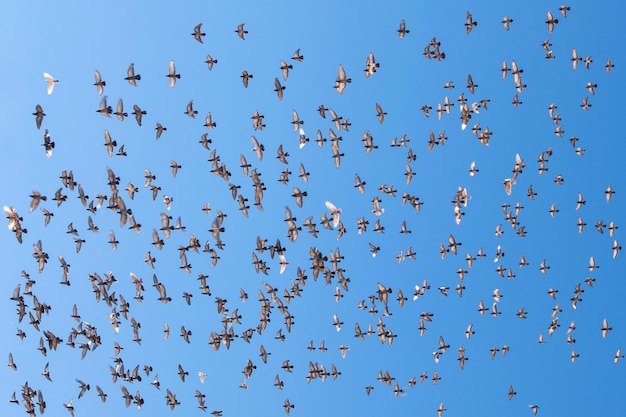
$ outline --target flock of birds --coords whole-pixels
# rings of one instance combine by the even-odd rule
[[[55,244],[30,235],[27,224],[42,221],[46,227],[69,205],[81,204],[89,214],[68,224],[66,233],[75,241],[74,263],[80,263],[80,250],[92,240],[84,235],[105,228],[104,209],[116,214],[106,237],[111,250],[124,251],[124,242],[116,237],[129,231],[152,234],[143,262],[156,272],[163,259],[156,256],[176,233],[189,239],[176,250],[180,270],[188,274],[197,273],[198,289],[188,288],[181,296],[189,306],[201,296],[213,298],[221,325],[204,333],[181,324],[179,337],[187,344],[206,337],[212,350],[229,349],[233,343],[255,344],[271,323],[279,323],[272,343],[282,342],[299,329],[290,306],[303,296],[304,289],[316,280],[335,287],[333,297],[339,303],[350,288],[351,279],[344,267],[349,261],[338,247],[326,253],[315,246],[310,247],[308,267],[290,264],[286,253],[305,232],[313,239],[332,233],[339,246],[354,226],[357,235],[385,232],[383,198],[389,203],[395,197],[418,215],[429,200],[410,192],[417,152],[432,152],[449,140],[444,130],[438,134],[431,130],[428,138],[412,141],[417,151],[410,148],[408,135],[393,139],[390,147],[406,149],[405,188],[382,184],[372,199],[373,226],[366,217],[348,218],[339,206],[328,200],[302,222],[303,206],[309,197],[305,188],[314,175],[301,162],[292,174],[288,146],[279,145],[275,157],[284,167],[278,181],[285,185],[298,181],[291,189],[296,211],[286,207],[279,237],[257,237],[251,252],[251,271],[266,277],[258,293],[259,320],[249,319],[238,312],[249,297],[245,284],[239,290],[239,302],[211,294],[209,275],[198,271],[205,261],[214,269],[229,250],[250,251],[228,245],[227,225],[238,213],[212,209],[221,202],[206,203],[200,208],[211,220],[208,239],[202,242],[203,230],[187,230],[181,217],[169,214],[176,211],[175,195],[188,192],[184,189],[162,190],[154,173],[145,167],[142,187],[106,168],[106,194],[83,188],[71,169],[61,172],[59,189],[42,192],[33,189],[28,207],[4,206],[8,227],[19,244],[32,244],[35,265],[24,265],[21,278],[10,297],[17,309],[16,338],[39,339],[38,351],[44,356],[58,349],[78,349],[82,360],[101,345],[115,358],[107,367],[120,392],[107,392],[93,381],[76,380],[77,394],[61,403],[71,416],[81,413],[79,400],[94,387],[102,402],[122,400],[126,407],[135,406],[140,410],[146,401],[139,389],[130,389],[140,383],[144,374],[154,388],[161,391],[158,365],[130,365],[123,360],[124,347],[119,341],[127,327],[133,330],[130,342],[141,345],[143,328],[156,325],[147,317],[141,322],[132,313],[144,299],[153,298],[164,304],[176,301],[168,280],[153,274],[151,279],[131,271],[88,274],[92,295],[86,293],[83,301],[60,306],[77,324],[63,334],[53,334],[47,317],[53,307],[45,302],[46,292],[38,292],[37,274],[47,273],[55,255],[62,270],[59,284],[70,287],[71,266],[62,254],[52,254]],[[354,330],[354,344],[372,337],[391,347],[398,336],[387,322],[387,318],[410,302],[418,303],[431,293],[462,297],[467,285],[465,280],[475,263],[492,256],[496,272],[501,278],[516,279],[515,269],[504,264],[504,244],[492,252],[481,250],[466,254],[455,286],[433,285],[426,279],[405,291],[380,280],[371,284],[372,291],[355,306],[376,318],[372,324],[344,323],[336,313],[330,322],[337,332]],[[212,173],[222,179],[243,217],[255,219],[250,210],[264,211],[264,196],[270,184],[260,171],[266,148],[253,134],[250,139],[252,148],[241,152],[237,168],[251,185],[235,184],[233,174],[207,132],[200,137],[199,144],[208,154]],[[301,150],[313,140],[320,149],[330,144],[335,167],[341,169],[343,135],[349,135],[351,122],[322,104],[317,109],[322,122],[330,124],[328,138],[318,128],[315,140],[308,137],[298,111],[292,110],[292,127]],[[425,105],[420,108],[426,118],[434,111],[439,120],[450,114],[453,107],[459,108],[461,130],[469,127],[477,140],[487,147],[493,132],[470,119],[490,106],[490,99],[472,101],[461,92],[456,103],[447,97],[435,106]],[[13,392],[9,401],[33,416],[61,407],[60,399],[44,399],[45,387],[24,382],[20,392]],[[295,369],[289,360],[282,360],[273,384],[279,391],[286,387],[281,375],[299,371],[307,381],[342,378],[341,364],[309,361],[308,370]],[[434,385],[443,378],[436,371],[414,376],[406,382],[381,369],[377,377],[364,383],[364,392],[369,396],[377,381],[389,387],[394,397],[407,395],[409,389],[430,379]],[[108,84],[96,69],[94,87],[101,99],[96,113],[123,121],[129,116],[121,97],[113,108],[104,94]],[[95,295],[95,302],[106,304],[109,329],[98,328],[80,316],[79,305]],[[281,60],[273,88],[279,101],[288,93],[286,82],[290,73],[305,61],[299,49],[294,52],[289,63]],[[265,366],[271,356],[267,342],[258,344],[253,358],[247,360],[239,388],[246,390],[257,366]],[[516,92],[512,104],[519,107],[525,86],[522,77],[524,70],[514,61],[501,63],[502,80],[512,76]],[[452,349],[462,371],[468,363],[471,347],[452,348],[442,335],[432,356],[436,364]],[[524,205],[502,204],[503,218],[518,236],[526,237],[526,226],[522,224]],[[457,226],[461,223],[472,197],[466,188],[458,187],[449,210]],[[36,129],[44,129],[43,151],[51,158],[56,144],[46,126],[45,106],[36,103],[34,114]],[[136,194],[145,192],[164,204],[158,216],[133,210]],[[618,224],[601,220],[595,222],[596,231],[611,238],[611,256],[615,260],[622,248],[617,239]],[[499,317],[502,293],[497,287],[491,295],[494,301],[475,300],[477,314]],[[518,153],[510,176],[502,180],[505,195],[511,195],[527,164]],[[452,233],[438,245],[441,259],[458,255],[464,245]],[[103,144],[109,157],[127,157],[125,147],[105,128]],[[423,57],[439,61],[447,59],[441,43],[435,37],[424,47]],[[594,277],[577,284],[568,303],[576,310],[584,292],[592,289]],[[352,348],[347,344],[332,346],[310,340],[307,350],[338,351],[343,359]],[[341,96],[353,81],[339,64],[334,89]],[[571,9],[562,5],[558,19],[548,10],[545,22],[548,36]],[[23,351],[8,353],[8,367],[17,372],[30,355]],[[424,335],[435,314],[427,311],[415,318],[419,335]],[[269,283],[273,278],[296,269],[291,285],[281,289]],[[570,357],[572,364],[581,356],[574,347],[576,326],[573,320],[567,329],[567,343],[573,346]],[[48,94],[63,94],[61,82],[50,74],[44,73]],[[366,78],[374,76],[381,65],[371,52],[366,59],[364,71]],[[555,103],[547,111],[555,124],[555,136],[563,137],[564,129]],[[164,386],[165,405],[173,410],[181,404],[182,397]],[[133,87],[141,88],[142,77],[131,63],[124,78]],[[551,311],[546,335],[559,330],[560,303]],[[265,129],[264,116],[257,109],[250,117],[255,135]],[[354,192],[365,194],[372,180],[355,173]],[[361,139],[367,155],[379,148],[369,131],[364,132]],[[539,155],[539,174],[546,173],[553,152],[551,147]],[[394,256],[396,262],[414,260],[420,255],[411,246]],[[172,89],[181,77],[172,60],[165,75]],[[147,111],[135,103],[131,114],[138,126],[143,126]],[[581,57],[573,48],[571,62],[574,71],[580,62],[589,69],[592,57]],[[156,141],[173,134],[161,122],[154,123]],[[606,317],[598,326],[598,337],[606,338],[613,329]],[[468,10],[464,26],[468,35],[477,28],[478,22]],[[493,360],[516,346],[493,346],[488,353]],[[194,390],[198,409],[210,410],[204,392]],[[381,125],[388,113],[376,102],[372,114]],[[413,34],[403,19],[396,30],[400,40]],[[199,22],[190,35],[202,45],[206,36]],[[609,185],[596,193],[610,203],[616,191]],[[182,113],[195,120],[199,113],[191,99]],[[287,415],[299,409],[287,396],[281,406]],[[382,251],[371,236],[367,256],[376,257]],[[466,89],[472,96],[480,86],[468,74]],[[209,111],[202,124],[210,131],[218,126]],[[254,81],[253,75],[244,70],[240,75],[244,88]],[[554,60],[550,38],[543,43],[547,60]],[[518,394],[512,384],[501,393],[511,401]],[[506,31],[514,30],[514,20],[506,15],[501,22]],[[171,159],[171,174],[174,179],[184,166]],[[539,273],[547,274],[551,267],[545,258],[538,263]],[[464,334],[468,346],[475,332],[473,324],[468,325]],[[252,36],[242,23],[235,30],[238,37]],[[122,293],[121,281],[132,282],[133,294]],[[208,54],[205,63],[211,72],[219,61]],[[537,195],[531,184],[525,194],[530,205]],[[412,231],[405,219],[398,233],[411,236]],[[587,270],[592,274],[600,267],[591,255]],[[443,401],[432,412],[440,417],[448,410]],[[585,152],[574,137],[569,141],[579,156]],[[179,363],[178,375],[183,383],[190,373]],[[49,361],[41,374],[49,381],[53,381]],[[616,364],[625,357],[618,346],[612,359]],[[476,162],[470,163],[469,176],[480,175]],[[560,289],[548,288],[548,296],[557,301]],[[163,341],[170,337],[170,324],[163,323]],[[587,202],[580,192],[575,210],[580,210]],[[580,234],[588,224],[579,216],[577,227]],[[522,253],[519,258],[520,270],[530,265]],[[579,106],[588,111],[592,104],[586,96]],[[524,320],[529,313],[523,306],[515,315]],[[506,232],[501,223],[494,229],[497,238]],[[595,95],[596,83],[587,83],[588,94]],[[560,210],[553,203],[548,214],[554,218]],[[528,404],[530,411],[536,416],[541,405]],[[561,186],[565,180],[559,173],[552,182]],[[608,59],[604,66],[607,74],[615,65]],[[443,88],[451,92],[455,83],[446,81]],[[198,376],[202,384],[208,374],[200,370]],[[544,332],[539,332],[538,343],[545,343]],[[221,416],[222,408],[214,408],[211,414]],[[253,202],[246,196],[250,186]]]

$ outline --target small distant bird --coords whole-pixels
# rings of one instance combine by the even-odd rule
[[[342,211],[339,207],[339,209],[329,201],[326,201],[325,204],[328,210],[330,210],[331,214],[333,218],[333,227],[335,227],[336,228],[339,223],[340,219],[340,215],[342,214]]]
[[[380,124],[383,124],[385,115],[387,115],[387,113],[383,111],[383,110],[379,103],[376,103],[375,105],[377,113],[377,116]]]
[[[293,66],[291,65],[285,64],[287,63],[282,60],[280,60],[280,68],[282,72],[282,75],[284,80],[287,80],[288,76],[289,70],[293,68]]]
[[[52,150],[55,146],[55,142],[51,141],[50,136],[47,129],[46,129],[44,133],[44,143],[41,145],[45,148],[46,155],[48,158],[52,156]]]
[[[576,70],[579,61],[583,61],[583,58],[578,56],[578,54],[576,48],[573,48],[572,51],[572,56],[571,60],[572,62],[572,66],[573,70]]]
[[[285,411],[287,415],[289,415],[291,410],[291,409],[295,408],[295,405],[291,404],[289,400],[290,399],[285,399],[283,407],[285,408]]]
[[[399,28],[397,31],[399,34],[399,38],[402,39],[404,38],[406,34],[410,33],[410,32],[406,27],[404,19],[400,22]]]
[[[605,319],[607,318],[603,319],[601,331],[602,333],[602,337],[605,338],[609,331],[612,330],[612,327],[609,327],[607,319]]]
[[[282,100],[283,96],[283,91],[285,90],[285,86],[282,86],[278,78],[275,78],[274,85],[275,83],[275,88],[274,90],[277,94],[279,100]]]
[[[120,98],[117,103],[116,110],[113,114],[117,116],[118,120],[123,121],[126,116],[127,118],[128,114],[127,113],[123,111],[123,100]]]
[[[586,111],[591,107],[592,107],[592,104],[589,103],[589,98],[587,97],[585,97],[582,101],[580,105],[579,105],[582,109]]]
[[[438,417],[442,417],[443,412],[446,411],[448,411],[444,408],[444,404],[442,401],[439,406],[437,410]]]
[[[175,68],[174,61],[170,59],[169,64],[169,73],[165,76],[169,78],[169,84],[172,89],[176,83],[176,79],[180,79],[180,74],[177,74]]]
[[[477,88],[478,86],[478,85],[474,83],[472,78],[471,74],[468,74],[467,80],[468,84],[467,87],[470,93],[474,94],[476,86]]]
[[[510,18],[507,16],[505,16],[502,21],[501,23],[502,23],[505,29],[505,30],[509,31],[510,27],[510,22],[511,24],[514,20]]]
[[[196,40],[200,43],[203,43],[202,37],[207,35],[206,34],[206,33],[201,32],[202,23],[199,23],[194,27],[193,32],[191,35],[194,36],[195,40]]]
[[[93,84],[97,87],[98,94],[101,95],[103,94],[103,88],[106,84],[106,82],[101,79],[101,76],[98,70],[96,70],[94,71],[95,81],[97,81]]]
[[[113,112],[113,110],[111,106],[107,106],[107,96],[103,96],[103,97],[100,102],[100,106],[98,110],[95,111],[98,112],[104,116],[109,118],[112,116],[110,116]]]
[[[473,27],[477,26],[477,22],[473,20],[472,14],[468,11],[466,13],[466,21],[464,25],[465,25],[466,29],[466,34],[470,34],[473,28]]]
[[[292,59],[297,61],[300,62],[304,59],[304,56],[300,54],[300,49],[298,48],[293,54],[291,58]]]
[[[205,63],[207,63],[209,71],[210,70],[212,70],[213,66],[213,64],[217,64],[219,60],[212,58],[213,57],[209,54],[207,54]]]
[[[598,84],[590,82],[587,82],[586,87],[590,94],[595,95],[595,88],[599,87],[598,86]]]
[[[614,193],[615,195],[615,192],[612,188],[610,184],[605,191],[605,196],[607,204],[610,203],[611,198]]]
[[[191,100],[187,105],[185,114],[192,118],[195,118],[195,115],[198,114],[198,111],[193,109],[193,100]]]
[[[167,130],[168,129],[160,124],[162,123],[157,122],[155,130],[156,130],[156,137],[157,141],[161,136],[163,132]]]
[[[339,65],[338,71],[338,75],[336,79],[334,88],[336,89],[339,94],[342,94],[345,88],[348,83],[351,83],[351,78],[347,78],[346,73],[342,65]]]
[[[547,14],[547,19],[545,23],[548,25],[548,31],[551,35],[554,29],[554,25],[558,23],[558,19],[555,19],[550,11],[548,11]]]
[[[133,107],[134,111],[131,113],[135,116],[137,124],[140,126],[142,125],[142,116],[146,114],[146,111],[141,109],[138,105],[134,104]]]
[[[43,118],[46,114],[44,113],[42,108],[41,105],[37,104],[36,107],[36,112],[31,114],[36,116],[36,124],[38,129],[40,129],[42,122]]]
[[[59,80],[55,78],[48,73],[44,71],[43,75],[47,83],[47,91],[48,95],[52,94],[55,84],[59,82]]]
[[[470,168],[469,172],[470,176],[473,176],[480,171],[478,170],[480,169],[476,168],[476,165],[474,161],[473,160],[471,164],[470,163]]]
[[[241,79],[242,77],[242,81],[245,88],[249,87],[248,86],[249,80],[253,78],[253,75],[248,73],[247,70],[243,70],[241,75],[240,76]]]
[[[512,190],[512,180],[507,178],[503,182],[504,187],[507,194],[508,195],[510,195]]]
[[[126,80],[133,86],[137,86],[136,81],[140,80],[141,78],[140,74],[135,74],[134,69],[134,65],[135,64],[131,63],[127,71],[127,77],[123,78]]]
[[[244,30],[244,27],[245,23],[243,23],[238,25],[236,30],[235,31],[242,40],[245,40],[244,34],[248,34],[248,31]]]

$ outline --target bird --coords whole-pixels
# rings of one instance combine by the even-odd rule
[[[68,402],[63,404],[66,409],[67,409],[71,416],[72,417],[74,417],[74,410],[73,403],[73,399],[70,399]]]
[[[117,116],[118,120],[123,121],[126,116],[127,118],[128,114],[123,111],[123,100],[120,98],[117,103],[116,107],[116,111],[113,114]]]
[[[235,31],[242,40],[245,40],[245,35],[248,34],[248,31],[244,29],[244,27],[245,23],[242,23],[238,25],[236,30]]]
[[[176,85],[176,80],[181,78],[181,75],[176,73],[175,65],[173,60],[169,60],[169,70],[167,75],[165,76],[169,78],[169,84],[172,89]]]
[[[604,318],[602,324],[601,333],[602,331],[602,337],[605,338],[609,331],[612,330],[612,327],[609,327],[608,322],[606,318]]]
[[[605,197],[607,205],[609,203],[610,203],[612,196],[613,194],[614,196],[615,192],[612,188],[610,184],[605,191]]]
[[[193,100],[190,100],[186,107],[186,111],[185,114],[192,118],[195,118],[195,115],[198,114],[198,111],[193,109]]]
[[[218,63],[218,60],[213,58],[210,54],[207,54],[205,64],[206,62],[209,70],[210,72],[213,68],[213,65]]]
[[[583,61],[583,58],[578,56],[578,54],[576,48],[573,48],[572,51],[572,56],[571,60],[572,62],[572,66],[573,70],[576,70],[577,69],[577,65],[579,61]]]
[[[547,14],[547,19],[545,23],[548,25],[548,33],[551,35],[554,29],[554,25],[558,23],[558,19],[555,19],[550,11],[548,11]]]
[[[346,85],[352,81],[351,78],[347,78],[346,73],[342,65],[339,65],[338,71],[338,75],[335,81],[335,85],[334,87],[339,94],[343,94],[344,88],[345,90]]]
[[[55,146],[55,142],[51,140],[50,136],[47,129],[44,132],[44,143],[41,145],[45,148],[46,155],[48,158],[52,156],[52,150],[53,150]]]
[[[438,417],[442,417],[443,413],[443,412],[447,411],[445,407],[444,409],[444,404],[445,403],[441,402],[438,407],[437,412]]]
[[[135,115],[135,118],[138,125],[141,126],[142,124],[142,116],[148,113],[146,111],[141,109],[138,105],[134,104],[133,106],[133,110],[132,114]]]
[[[465,20],[466,34],[468,34],[469,35],[474,27],[478,24],[477,22],[473,20],[472,14],[468,11],[466,13],[466,22]]]
[[[335,229],[338,225],[340,220],[340,215],[342,214],[342,210],[337,208],[336,207],[335,205],[328,201],[326,201],[325,204],[328,210],[330,210],[332,218],[333,218],[333,226]]]
[[[293,67],[292,65],[288,65],[287,63],[282,60],[280,60],[280,68],[282,73],[283,79],[283,80],[287,80],[287,79],[289,72]]]
[[[47,95],[51,95],[54,89],[56,83],[60,82],[58,81],[60,80],[56,79],[48,73],[44,71],[43,75],[47,84]]]
[[[375,107],[376,105],[377,116],[380,124],[383,124],[385,116],[387,113],[383,111],[382,106],[381,108],[380,104],[376,103]]]
[[[397,31],[399,35],[399,38],[402,39],[404,38],[406,34],[410,33],[410,30],[406,29],[405,19],[402,19],[399,25],[399,29]]]
[[[471,74],[468,74],[467,81],[468,84],[467,87],[470,93],[474,94],[476,86],[477,88],[478,86],[478,85],[474,83]]]
[[[159,140],[161,136],[164,131],[167,131],[167,128],[162,125],[161,123],[157,122],[155,130],[156,130],[156,139]]]
[[[274,90],[277,94],[279,100],[282,100],[283,98],[283,91],[285,90],[285,86],[282,86],[278,78],[275,78],[274,82],[275,88]]]
[[[290,413],[291,409],[295,408],[295,405],[290,403],[289,398],[285,399],[283,406],[285,410],[286,415],[290,415]]]
[[[242,79],[243,84],[245,88],[247,88],[249,83],[249,80],[253,78],[253,75],[248,73],[248,71],[247,70],[243,70],[241,75],[240,76]]]
[[[133,86],[137,86],[137,85],[136,81],[141,80],[141,75],[139,74],[135,74],[134,67],[134,63],[131,63],[128,68],[127,73],[127,77],[123,78],[126,80]]]
[[[505,30],[509,31],[510,27],[510,22],[511,24],[514,20],[507,16],[505,16],[502,21],[501,23],[503,24]]]
[[[297,48],[292,55],[291,59],[292,59],[298,62],[302,62],[304,58],[304,57],[300,52],[300,48]]]
[[[103,97],[100,102],[99,109],[95,111],[98,112],[104,116],[110,118],[113,111],[111,106],[107,106],[107,96],[103,96]]]
[[[45,117],[46,115],[43,110],[41,105],[37,104],[35,113],[31,113],[36,116],[36,125],[39,130],[40,130],[43,119],[44,115]]]
[[[94,70],[95,83],[93,84],[97,87],[98,95],[102,95],[104,91],[104,86],[106,86],[106,82],[102,80],[101,76],[98,70]]]
[[[199,23],[194,27],[193,32],[191,35],[194,36],[195,40],[202,44],[203,42],[202,37],[206,36],[206,33],[205,33],[201,31],[202,23]]]

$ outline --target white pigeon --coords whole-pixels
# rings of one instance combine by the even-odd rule
[[[335,228],[338,226],[340,218],[340,214],[342,214],[342,210],[341,209],[337,209],[331,202],[327,201],[326,200],[325,204],[328,210],[330,210],[331,214],[333,217],[333,227]]]
[[[204,381],[207,376],[207,374],[201,371],[199,371],[198,374],[199,378],[201,383],[204,383]]]
[[[56,79],[48,73],[44,71],[43,75],[47,83],[47,91],[48,95],[52,94],[56,82],[57,84],[60,80]]]

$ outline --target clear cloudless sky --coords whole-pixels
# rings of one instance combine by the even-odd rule
[[[619,416],[625,414],[626,360],[613,361],[619,348],[626,350],[624,255],[611,249],[623,242],[625,185],[621,78],[626,64],[620,5],[612,1],[570,1],[566,18],[559,11],[560,3],[495,1],[292,2],[226,1],[146,2],[116,0],[102,3],[26,1],[5,3],[0,21],[2,39],[0,157],[4,173],[0,188],[0,204],[16,209],[26,232],[20,245],[11,229],[0,232],[4,268],[0,288],[1,360],[12,355],[18,370],[0,367],[0,415],[23,416],[22,385],[41,391],[47,404],[45,415],[67,415],[63,405],[73,399],[74,415],[137,415],[136,405],[125,406],[121,386],[144,398],[143,415],[201,415],[195,390],[205,395],[206,413],[220,409],[224,416],[281,416],[286,398],[294,406],[290,415],[435,415],[443,402],[446,416],[531,416],[536,404],[539,416]],[[136,233],[105,203],[93,214],[58,177],[70,169],[91,202],[99,194],[111,197],[107,167],[119,178],[118,193],[142,228]],[[101,345],[92,344],[82,360],[79,335],[74,349],[65,343],[79,323],[70,316],[76,304],[82,325],[96,327]],[[222,321],[237,310],[242,322],[228,325],[239,337],[216,352],[209,344],[209,333],[223,331]],[[94,294],[89,276],[111,271],[117,281],[107,289],[118,304],[110,306]],[[343,236],[320,225],[328,200],[342,211]],[[254,182],[240,169],[243,154],[266,187],[260,211],[254,204]],[[281,275],[278,256],[256,252],[257,236],[274,245],[279,238],[288,264]],[[128,116],[123,122],[96,113],[103,95],[114,109],[121,98]],[[325,256],[330,277],[313,278],[311,248]],[[486,99],[462,130],[458,100],[462,93],[469,107]],[[174,230],[167,239],[161,229],[161,213],[180,219],[185,231]],[[40,318],[39,331],[29,324],[35,297],[52,308]],[[111,379],[118,360],[127,371],[139,366],[142,380]],[[259,290],[272,307],[266,331],[257,332],[261,309]],[[453,200],[460,188],[469,196],[460,223],[456,224]],[[182,270],[179,247],[188,246],[192,235],[200,242],[199,252],[185,251],[191,272]],[[10,296],[19,283],[27,314],[20,322]],[[306,379],[312,364],[341,372],[338,377]],[[231,174],[227,182],[210,171],[212,150]],[[50,258],[40,274],[32,254],[38,240]],[[120,314],[119,334],[110,325],[109,313],[122,311],[121,296],[129,303],[127,319]],[[221,250],[210,231],[220,209],[224,214]],[[310,141],[302,149],[291,118],[295,110]],[[434,36],[445,59],[427,59],[422,53]],[[511,71],[502,79],[502,62],[509,68],[516,61],[524,88],[518,92]],[[288,240],[287,206],[301,229],[296,241]],[[502,182],[513,177],[517,154],[524,165],[508,196]],[[341,64],[350,80],[341,95],[333,88]],[[321,118],[319,104],[351,123],[338,131],[328,112]],[[287,300],[300,268],[307,276],[299,295]],[[155,174],[156,200],[144,185],[145,168]],[[144,280],[143,302],[137,302],[131,273]],[[244,216],[228,185],[248,200],[249,216]],[[339,135],[340,168],[335,167],[330,134]],[[171,59],[181,77],[171,89],[166,76]],[[56,351],[48,348],[44,330],[64,339]],[[130,63],[141,77],[135,88],[124,79]],[[460,246],[442,260],[440,244],[447,247],[451,234]],[[61,285],[60,255],[69,265],[69,286]],[[161,303],[152,275],[165,287],[172,302]],[[288,333],[278,302],[286,306],[295,323]],[[370,52],[380,66],[369,78],[364,70]],[[269,267],[266,275],[254,271],[252,252]],[[266,148],[261,161],[252,150],[251,134]],[[379,341],[379,324],[395,336],[391,345]],[[436,106],[447,98],[455,105],[439,119]],[[49,158],[42,145],[46,128],[55,146]],[[110,158],[104,145],[105,129],[117,143]],[[43,71],[60,80],[48,96]],[[164,400],[168,388],[181,404],[171,411]],[[46,115],[39,130],[32,114],[39,103]],[[48,198],[29,213],[33,190]],[[308,192],[300,209],[295,203],[293,186]],[[140,323],[141,345],[133,341],[131,317]],[[96,69],[106,83],[102,97],[93,84]],[[253,130],[253,111],[263,114],[264,130]],[[401,197],[407,193],[420,199],[420,213]],[[206,274],[211,296],[200,291],[198,274]],[[139,127],[131,113],[135,104],[146,112]],[[448,139],[428,150],[429,132]],[[199,22],[205,34],[202,45],[190,35]],[[379,284],[390,290],[387,311],[379,296]],[[355,323],[365,332],[371,323],[375,334],[355,338]],[[275,77],[286,87],[281,101],[273,90]],[[319,231],[314,238],[303,225],[309,216]],[[422,313],[433,315],[422,336],[419,331]],[[472,131],[492,131],[486,147]],[[548,10],[558,21],[550,35],[546,23]],[[372,135],[375,148],[366,154],[364,133]],[[79,400],[78,378],[92,387]],[[206,241],[219,257],[217,265],[203,249]],[[184,113],[190,99],[198,113],[194,120]],[[256,367],[249,379],[242,374],[249,358]],[[153,228],[165,243],[160,251],[152,242]],[[465,256],[475,257],[481,248],[486,255],[469,267]],[[478,24],[466,35],[466,11]],[[59,206],[52,199],[59,188],[68,199]],[[354,187],[355,173],[366,183],[363,194]],[[407,146],[391,147],[392,139],[405,135]],[[409,33],[401,40],[397,29],[404,18]],[[218,313],[216,298],[226,299],[227,313]],[[28,295],[23,270],[36,282]],[[494,318],[491,313],[496,288],[501,295]],[[180,335],[181,325],[192,332],[189,345]],[[240,76],[244,69],[253,76],[245,89]],[[389,385],[376,379],[381,371],[394,378]],[[284,81],[279,61],[293,66]],[[198,142],[205,132],[211,140],[209,151]],[[279,145],[287,155],[287,166],[276,158]],[[125,189],[130,182],[139,189],[132,200]],[[111,230],[120,242],[115,251],[108,242]],[[203,125],[208,111],[216,125],[212,130]],[[55,214],[46,228],[42,207]],[[382,124],[377,117],[376,102],[387,113]],[[334,267],[329,254],[337,249],[342,257]],[[358,218],[368,221],[366,232],[358,233]],[[345,291],[334,268],[350,280]],[[284,169],[290,171],[288,184],[277,181]],[[458,350],[464,348],[465,370],[459,367]],[[96,384],[109,396],[104,404],[97,395]],[[292,374],[280,369],[284,360],[291,360]],[[190,373],[183,383],[178,375],[178,365]],[[299,175],[301,163],[310,174],[306,183]],[[290,58],[298,47],[304,58],[300,63]],[[168,340],[162,340],[165,321],[172,329]],[[573,47],[584,60],[572,66]],[[273,386],[276,374],[285,383],[282,391]],[[144,260],[148,251],[157,260],[151,268]],[[316,348],[323,342],[328,351],[306,349],[310,340]],[[335,313],[343,324],[339,333],[332,324]],[[320,149],[315,141],[318,131],[327,140]],[[169,161],[183,166],[173,178]],[[261,345],[270,353],[265,364],[259,355]],[[155,139],[157,121],[168,129]],[[397,300],[399,289],[408,299],[402,308]],[[506,217],[504,209],[518,220],[514,229]],[[248,343],[241,336],[248,329],[256,330]],[[170,212],[162,201],[165,194],[173,199]],[[506,15],[513,19],[507,32],[501,22]],[[607,204],[605,191],[610,184],[615,193]],[[467,87],[470,73],[476,87],[473,95]],[[206,54],[218,61],[209,72]],[[483,316],[477,311],[480,300],[489,310]],[[375,197],[384,213],[372,213]],[[245,22],[245,41],[235,32]],[[47,362],[52,382],[41,376]],[[77,254],[74,238],[86,240]],[[612,329],[602,337],[603,318]],[[213,209],[207,216],[201,209],[206,202]],[[538,171],[542,152],[547,170]],[[160,391],[150,384],[158,373]],[[99,230],[88,230],[88,215]],[[38,350],[42,336],[48,356]],[[433,107],[428,118],[422,111],[423,105]],[[368,244],[381,248],[373,258]],[[554,59],[546,60],[545,40]],[[114,342],[123,347],[116,360]],[[351,348],[342,359],[340,345]],[[182,292],[194,295],[189,306]],[[79,236],[67,233],[71,222]],[[494,261],[498,246],[505,255]],[[441,352],[440,335],[449,347]],[[609,57],[616,67],[605,71]],[[578,304],[571,307],[579,284]],[[587,225],[578,233],[579,217]],[[276,288],[277,303],[267,289]],[[509,385],[517,393],[509,402]],[[479,172],[470,177],[472,161]],[[407,164],[414,176],[407,183]],[[274,338],[281,328],[285,341]],[[123,144],[126,156],[115,155]],[[599,268],[589,269],[591,256]],[[385,233],[374,231],[377,220]],[[250,296],[243,303],[240,288]],[[536,197],[526,196],[531,184]],[[18,404],[8,402],[15,391]],[[520,268],[521,254],[529,264]],[[475,334],[465,337],[471,323]],[[382,184],[396,193],[381,192]],[[609,236],[609,224],[619,227]],[[580,194],[585,203],[576,209]],[[400,233],[403,222],[410,233]]]

